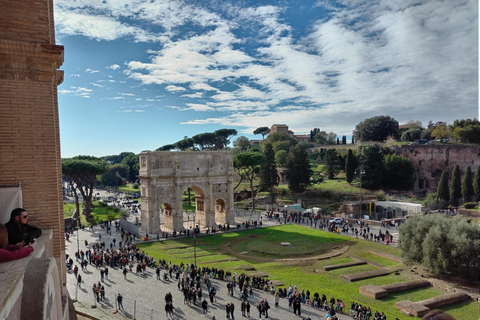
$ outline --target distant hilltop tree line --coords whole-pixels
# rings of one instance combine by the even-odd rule
[[[168,151],[175,150],[182,151],[191,150],[195,151],[200,150],[221,150],[227,148],[230,143],[231,138],[237,135],[237,131],[234,129],[220,129],[213,132],[209,132],[198,134],[190,138],[186,137],[183,139],[172,144],[167,144],[155,150],[158,151]]]
[[[424,129],[421,122],[410,120],[406,125],[399,126],[397,121],[389,116],[376,116],[362,121],[355,127],[352,135],[355,140],[364,142],[369,141],[383,142],[389,138],[392,138],[398,141],[415,141],[421,139],[434,139],[442,141],[454,140],[458,142],[475,143],[480,143],[480,122],[476,119],[469,119],[455,120],[452,125],[448,125],[444,122],[433,123],[431,120]]]

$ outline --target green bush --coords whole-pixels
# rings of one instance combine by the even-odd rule
[[[386,195],[384,191],[382,190],[380,190],[375,193],[375,197],[377,201],[385,201],[386,199]]]
[[[477,225],[470,224],[458,216],[452,219],[447,218],[444,215],[432,214],[431,215],[419,216],[409,219],[400,227],[400,247],[405,264],[422,263],[429,271],[438,275],[445,272],[453,274],[472,280],[480,280],[480,257],[477,252],[480,252],[480,229]]]
[[[134,189],[139,189],[139,183],[135,182],[135,184],[134,182],[132,186],[133,188]]]
[[[464,203],[464,208],[467,209],[474,209],[476,207],[476,203],[474,202],[466,202],[468,203]]]

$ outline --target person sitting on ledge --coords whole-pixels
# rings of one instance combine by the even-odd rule
[[[0,224],[0,262],[5,262],[23,258],[27,256],[34,251],[34,244],[31,246],[24,246],[20,247],[16,245],[9,245],[8,240],[8,234],[7,229],[4,224]]]
[[[27,224],[28,216],[26,210],[22,208],[16,208],[11,212],[11,216],[9,221],[5,225],[8,231],[8,242],[13,245],[17,244],[20,248],[28,244],[27,242],[33,242],[33,239],[40,237],[42,233],[41,229]],[[28,234],[28,239],[26,239],[26,234]]]

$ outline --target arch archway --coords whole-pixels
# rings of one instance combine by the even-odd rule
[[[233,166],[233,153],[229,151],[189,152],[143,152],[139,155],[140,159],[140,168],[139,172],[142,202],[141,208],[142,214],[142,229],[148,233],[155,233],[160,231],[160,218],[161,210],[157,209],[164,204],[165,216],[165,231],[184,231],[183,193],[190,187],[194,190],[196,210],[195,215],[195,224],[207,227],[213,227],[216,223],[234,225],[233,188],[234,171]],[[221,210],[216,212],[217,199],[221,199]]]

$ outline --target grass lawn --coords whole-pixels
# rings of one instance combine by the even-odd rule
[[[129,194],[133,194],[139,192],[140,192],[140,188],[133,188],[133,184],[127,184],[118,187],[119,192],[127,193]]]
[[[394,255],[400,256],[399,249],[371,242],[295,225],[281,226],[265,228],[215,235],[203,236],[197,239],[197,265],[215,267],[227,270],[234,270],[238,273],[244,272],[245,266],[252,266],[257,270],[267,273],[272,280],[280,280],[286,288],[289,284],[296,285],[301,289],[309,289],[312,294],[316,292],[341,299],[348,305],[353,301],[369,306],[374,310],[384,311],[390,319],[410,319],[393,306],[396,301],[407,299],[415,301],[431,298],[443,293],[434,288],[418,289],[396,294],[381,300],[372,299],[359,294],[359,287],[368,284],[379,285],[417,279],[404,264],[369,253],[370,250],[382,251]],[[173,263],[193,263],[193,238],[188,238],[154,243],[140,244],[138,246],[158,259],[164,259]],[[321,270],[321,266],[355,261],[349,256],[356,256],[400,271],[400,275],[393,274],[354,282],[349,282],[339,277],[343,274],[372,270],[378,268],[371,265],[364,265],[334,270],[326,272]],[[468,320],[478,319],[478,304],[472,301],[445,308],[447,312],[459,319]],[[348,250],[343,254],[325,260],[312,259],[328,252],[348,245]],[[280,242],[291,242],[292,247],[281,246]]]
[[[100,201],[93,201],[92,203],[94,207],[90,209],[92,214],[96,219],[97,224],[102,220],[118,219],[122,214],[120,211],[116,212],[111,208],[100,206]],[[64,218],[71,217],[75,209],[75,204],[63,203],[64,214]],[[82,203],[80,204],[81,218],[81,224],[86,226],[89,224],[86,220],[83,214]]]
[[[353,184],[348,184],[345,177],[336,177],[336,179],[326,180],[321,183],[313,185],[316,188],[322,188],[320,189],[341,193],[360,194],[359,182],[357,178],[351,183]],[[370,191],[362,188],[362,194],[370,194]]]

